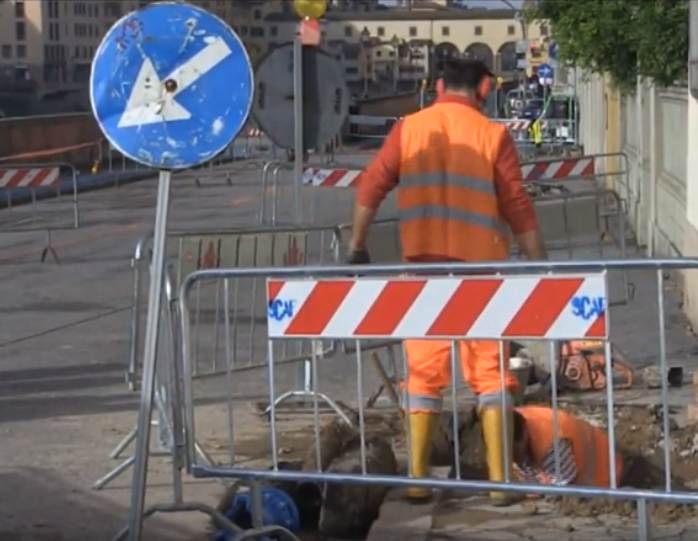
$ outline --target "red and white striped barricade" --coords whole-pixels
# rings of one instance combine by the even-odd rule
[[[58,258],[51,242],[51,231],[62,229],[77,229],[80,223],[78,200],[77,172],[74,166],[68,164],[4,165],[0,164],[0,233],[14,233],[41,230],[46,232],[46,242],[41,257],[43,262],[49,252],[57,262]],[[67,195],[70,195],[70,202],[66,204]]]
[[[606,318],[607,284],[605,272],[579,275],[535,275],[443,277],[433,278],[408,277],[384,278],[268,280],[269,315],[268,330],[270,338],[364,339],[451,339],[536,340],[606,339],[608,335]]]
[[[596,174],[596,169],[595,158],[592,156],[581,156],[579,157],[549,160],[521,163],[522,173],[524,182],[547,181],[573,180],[586,179],[593,179]]]
[[[572,180],[587,178],[592,179],[596,173],[594,157],[580,156],[582,157],[522,163],[521,168],[524,182]],[[302,181],[305,186],[320,187],[351,188],[356,187],[361,169],[305,167]]]

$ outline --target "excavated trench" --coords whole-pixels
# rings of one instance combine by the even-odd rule
[[[614,413],[616,445],[623,454],[627,468],[625,486],[629,488],[665,490],[664,443],[661,406],[617,405]],[[369,409],[365,412],[366,440],[383,442],[369,451],[369,473],[390,474],[406,472],[404,422],[396,410]],[[698,425],[680,426],[675,419],[679,410],[670,410],[670,455],[673,491],[694,491],[698,486]],[[334,507],[352,512],[337,514],[336,531],[354,529],[354,533],[368,530],[376,518],[386,492],[356,485],[337,485]],[[335,418],[324,423],[321,432],[322,470],[361,473],[356,433]],[[462,479],[487,479],[487,472],[483,438],[474,407],[459,411],[460,470]],[[608,515],[632,518],[636,516],[636,502],[593,498],[545,498],[554,504],[562,515],[573,517],[589,517]],[[288,461],[287,468],[316,470],[316,456],[312,423],[304,428],[294,429],[291,440],[280,437],[279,446],[285,450],[283,459]],[[453,475],[453,447],[452,412],[444,412],[433,442],[432,465],[450,468]],[[698,516],[698,507],[680,504],[655,504],[650,507],[653,523],[664,524]],[[560,407],[598,426],[607,427],[606,406],[577,401],[568,403],[563,397]],[[324,538],[317,528],[317,516],[311,516],[310,525],[300,535],[300,539],[316,541]],[[473,493],[443,494],[443,499],[469,497]],[[546,397],[526,401],[540,405],[547,403]],[[331,537],[362,539],[363,535]],[[300,507],[312,508],[300,501]],[[293,494],[294,487],[285,487]]]
[[[628,471],[625,481],[626,488],[665,490],[664,445],[661,408],[656,406],[617,406],[615,414],[615,428],[616,446],[623,453]],[[693,491],[698,485],[698,426],[679,426],[672,420],[670,424],[672,490]],[[548,499],[556,503],[561,513],[568,516],[587,517],[611,514],[626,517],[636,516],[636,502],[595,498],[562,497]],[[484,478],[486,474],[484,447],[479,426],[475,421],[460,433],[462,477]],[[698,507],[680,504],[658,504],[651,507],[652,517],[655,523],[668,523],[684,518],[698,516]],[[566,404],[562,408],[585,419],[597,426],[607,427],[607,416],[605,406]]]

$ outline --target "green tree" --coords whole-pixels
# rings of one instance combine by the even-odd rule
[[[638,78],[650,79],[660,86],[669,86],[680,80],[685,79],[688,54],[689,29],[688,20],[689,0],[539,0],[526,6],[526,17],[529,21],[546,22],[551,25],[554,38],[558,45],[560,61],[566,61],[591,72],[608,74],[617,88],[625,92],[633,92]]]

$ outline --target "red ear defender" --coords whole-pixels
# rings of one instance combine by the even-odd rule
[[[478,92],[481,99],[484,100],[488,97],[491,91],[492,85],[492,78],[486,75],[482,80],[478,89]]]
[[[444,83],[443,79],[438,79],[436,82],[435,88],[437,97],[438,96],[440,96],[444,94]]]

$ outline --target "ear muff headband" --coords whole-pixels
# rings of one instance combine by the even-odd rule
[[[491,91],[492,85],[492,81],[491,77],[487,76],[482,79],[482,80],[479,86],[478,91],[480,98],[484,100],[484,99],[488,97]]]

